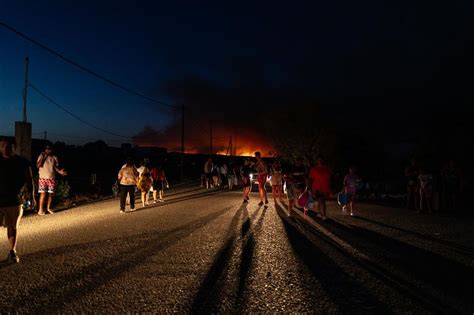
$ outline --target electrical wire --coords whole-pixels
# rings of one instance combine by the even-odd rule
[[[133,137],[121,135],[109,131],[94,125],[93,124],[86,121],[80,117],[65,108],[56,102],[40,90],[30,83],[29,86],[39,94],[57,107],[81,122],[95,129],[107,134],[123,138],[131,139]]]
[[[67,62],[97,78],[98,78],[112,85],[136,96],[143,98],[147,100],[158,104],[164,106],[172,108],[181,108],[181,106],[177,106],[169,104],[159,100],[152,98],[134,90],[123,85],[115,82],[108,78],[70,59],[50,48],[45,45],[40,43],[32,38],[24,34],[12,27],[3,22],[0,21],[0,25],[19,36],[29,41],[39,47]]]

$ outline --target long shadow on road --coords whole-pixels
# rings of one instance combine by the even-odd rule
[[[222,215],[230,211],[231,206],[164,233],[148,233],[137,236],[132,239],[128,238],[122,238],[79,245],[69,246],[32,254],[34,260],[43,256],[50,258],[55,255],[73,254],[78,248],[107,247],[114,243],[127,244],[128,248],[114,252],[112,256],[103,258],[98,262],[76,269],[68,273],[59,275],[57,279],[31,289],[26,293],[16,299],[8,310],[1,310],[8,312],[20,312],[37,313],[60,312],[59,305],[66,305],[94,291],[105,284],[136,268],[161,251],[169,247],[219,218]],[[48,296],[47,305],[38,305],[38,301],[43,301],[44,296]]]
[[[285,210],[278,205],[275,206],[283,222],[286,233],[291,246],[296,254],[310,270],[313,276],[317,279],[328,295],[338,307],[342,313],[361,313],[361,312],[390,314],[391,312],[388,306],[371,293],[368,289],[363,286],[352,276],[339,267],[337,262],[333,260],[315,244],[306,237],[298,228],[298,224],[294,219],[288,218]],[[312,301],[314,304],[318,301]]]
[[[403,228],[391,225],[377,221],[366,218],[355,216],[354,218],[371,223],[377,225],[395,230],[405,233],[413,235],[426,240],[434,242],[450,247],[457,252],[462,253],[460,254],[474,255],[474,248],[457,244],[456,243],[444,240],[428,235],[420,233],[415,231],[411,231]]]
[[[474,269],[440,255],[434,253],[411,245],[359,226],[351,225],[347,226],[335,221],[328,221],[327,225],[333,233],[339,236],[359,250],[366,252],[367,255],[376,256],[383,259],[387,265],[394,266],[412,279],[421,281],[425,284],[441,292],[441,296],[451,297],[456,300],[461,300],[468,309],[474,309],[473,297],[474,291]],[[439,300],[438,304],[446,306],[450,302]],[[427,298],[436,302],[436,297],[432,296]]]
[[[225,300],[234,307],[237,302],[242,306],[246,302],[243,298],[243,293],[246,285],[249,272],[251,267],[255,244],[254,232],[261,227],[265,213],[260,211],[261,207],[254,211],[250,218],[247,209],[247,203],[239,208],[239,212],[234,216],[225,236],[228,239],[216,255],[214,260],[192,304],[190,312],[194,314],[209,313],[220,313],[223,300],[221,295],[225,289],[229,289],[226,283],[226,277],[230,261],[238,246],[240,240],[243,248],[240,260],[239,283],[236,292],[231,292],[231,296],[227,296]],[[237,228],[240,215],[241,213],[243,217],[243,222],[240,229],[240,239]],[[252,228],[252,222],[259,213],[261,215],[257,223]],[[235,295],[235,300],[231,297]]]
[[[135,210],[135,212],[143,211],[151,209],[163,207],[172,204],[178,203],[183,201],[190,200],[212,196],[225,193],[229,191],[223,190],[214,190],[212,191],[206,191],[198,193],[196,193],[184,196],[170,199],[163,203],[159,204],[152,205],[142,208]]]

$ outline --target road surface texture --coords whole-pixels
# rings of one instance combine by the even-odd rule
[[[437,215],[422,215],[411,211],[373,205],[358,205],[357,217],[343,216],[337,203],[329,202],[329,220],[323,221],[312,214],[305,216],[301,212],[293,219],[287,217],[285,204],[270,202],[268,209],[258,206],[257,193],[252,193],[250,204],[242,205],[240,191],[208,190],[193,186],[181,186],[168,192],[166,202],[138,209],[134,212],[120,214],[118,200],[112,199],[70,209],[44,216],[28,215],[21,221],[18,251],[21,261],[18,265],[0,265],[0,313],[71,313],[86,312],[103,313],[132,312],[225,313],[274,312],[295,313],[459,313],[472,314],[474,309],[474,220]],[[7,255],[6,238],[0,241],[0,254]]]

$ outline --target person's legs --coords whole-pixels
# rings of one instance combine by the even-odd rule
[[[259,187],[259,193],[261,202],[263,205],[263,202],[268,203],[268,201],[265,187],[266,179],[266,174],[264,175],[259,175],[258,179]]]
[[[141,191],[141,196],[142,206],[145,207],[145,192]]]
[[[16,263],[20,261],[16,253],[17,237],[17,231],[19,224],[21,218],[23,214],[23,206],[13,206],[11,207],[6,207],[1,209],[0,218],[0,222],[4,223],[4,224],[7,229],[8,247],[9,251],[7,259],[8,263]]]
[[[326,216],[326,201],[324,197],[320,197],[318,202],[320,206],[320,211],[322,212],[320,212],[323,219],[324,221],[327,217]]]
[[[249,195],[251,190],[251,186],[248,186],[244,188],[245,190],[245,198],[244,196],[245,200],[249,201],[247,200],[249,200]]]
[[[280,203],[281,202],[283,201],[282,196],[282,187],[281,183],[276,186],[278,193]]]
[[[120,210],[124,211],[125,209],[127,194],[128,191],[127,191],[125,186],[121,185],[119,185],[120,203]]]
[[[426,198],[423,190],[421,189],[420,188],[419,197],[419,203],[418,210],[419,212],[423,212],[425,210],[425,206]]]
[[[277,185],[272,185],[272,193],[274,201],[275,202],[276,202],[277,190]]]
[[[46,194],[46,192],[41,192],[40,194],[39,203],[39,207],[38,214],[41,215],[45,214],[44,209],[44,205]]]
[[[149,191],[148,189],[145,193],[145,205],[149,205]]]
[[[157,191],[155,188],[153,191],[153,199],[156,203],[157,199]]]
[[[47,212],[51,214],[53,213],[51,206],[53,197],[53,193],[48,193],[47,209]]]
[[[135,195],[134,197],[135,190],[135,186],[131,185],[125,187],[127,187],[128,194],[130,199],[130,206],[133,211],[135,208]]]
[[[17,229],[14,227],[8,227],[7,229],[7,233],[9,246],[9,250],[12,251],[16,251],[17,237]]]
[[[288,216],[293,216],[293,208],[296,196],[297,196],[296,192],[296,188],[293,183],[287,188],[288,207]]]

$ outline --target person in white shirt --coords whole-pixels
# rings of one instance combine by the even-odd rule
[[[56,183],[56,178],[55,180],[56,173],[66,177],[67,173],[64,169],[60,169],[58,159],[53,153],[51,146],[45,146],[45,151],[40,154],[37,160],[37,166],[39,171],[39,175],[38,192],[40,194],[38,215],[44,215],[44,203],[46,198],[46,194],[48,194],[47,208],[47,212],[51,214],[53,213],[51,208],[52,198],[55,191]]]

